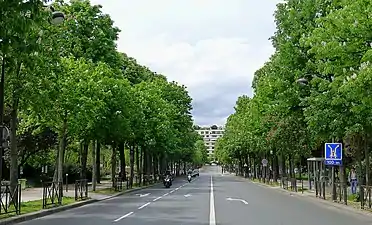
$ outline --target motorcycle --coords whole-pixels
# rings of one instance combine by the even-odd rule
[[[187,178],[188,182],[191,182],[191,174],[188,174]]]
[[[172,181],[170,177],[166,177],[163,181],[163,183],[166,188],[170,188],[171,184],[172,186]]]

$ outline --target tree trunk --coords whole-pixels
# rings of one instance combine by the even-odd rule
[[[119,145],[119,150],[120,162],[121,178],[122,180],[126,180],[126,170],[125,153],[125,143],[123,142],[122,141]]]
[[[101,154],[101,145],[99,141],[97,141],[96,148],[96,167],[97,171],[96,175],[97,179],[97,183],[100,184],[101,178],[101,173],[100,175],[101,168],[100,164],[101,164],[100,158]]]
[[[61,183],[63,183],[63,172],[64,156],[66,147],[67,125],[67,113],[65,113],[65,116],[62,127],[62,131],[60,137],[59,144],[58,163],[57,172],[58,170],[57,177],[57,181]]]
[[[82,145],[81,160],[81,170],[80,179],[86,179],[87,167],[87,159],[88,153],[89,143],[88,141],[84,141]]]
[[[286,163],[286,158],[284,154],[282,152],[281,157],[281,163],[280,161],[281,165],[281,175],[282,177],[286,177],[287,176]]]
[[[115,183],[116,167],[116,144],[113,144],[112,147],[111,164],[111,179],[113,187],[115,187]]]
[[[144,148],[141,148],[140,155],[140,172],[139,170],[137,175],[139,179],[138,180],[139,184],[142,184],[143,182],[143,178],[144,162],[144,150],[145,152]]]
[[[365,155],[366,171],[365,180],[366,178],[366,185],[369,186],[370,184],[369,174],[370,166],[369,150],[368,141],[368,137],[366,134],[365,139],[364,145]]]
[[[14,194],[18,184],[18,160],[17,139],[16,135],[17,127],[17,119],[18,103],[17,101],[13,101],[12,109],[11,114],[11,134],[10,139],[11,137],[10,160],[10,184],[11,192]],[[19,196],[15,193],[15,202],[18,202],[16,198]]]
[[[178,160],[176,167],[176,176],[179,176],[181,174],[179,173],[181,168],[180,166],[181,162],[179,161]]]
[[[154,155],[153,158],[153,173],[155,179],[156,177],[157,172],[158,174],[157,170],[158,172],[157,164],[158,166],[157,160],[158,162],[157,155]]]
[[[133,186],[134,174],[134,152],[135,154],[134,150],[135,152],[134,148],[135,148],[132,144],[130,147],[130,184],[131,188]]]
[[[97,177],[97,168],[96,157],[97,157],[96,153],[97,141],[93,141],[92,144],[92,187],[93,191],[96,191]]]
[[[58,180],[58,167],[59,157],[59,153],[60,151],[59,146],[56,148],[56,152],[55,165],[54,169],[53,182],[57,182]]]
[[[142,172],[143,176],[143,184],[146,185],[147,183],[148,167],[148,156],[147,149],[143,148],[142,147],[143,157],[142,156],[143,164]]]
[[[137,179],[141,177],[139,177],[141,169],[140,160],[140,154],[139,149],[140,148],[136,147],[135,151],[136,171]]]

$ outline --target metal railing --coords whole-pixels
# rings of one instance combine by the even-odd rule
[[[84,200],[88,198],[88,180],[86,179],[75,180],[75,200]]]
[[[368,209],[371,209],[372,205],[371,197],[372,187],[372,186],[362,185],[360,191],[360,197],[361,207],[363,210],[367,206]]]
[[[297,179],[295,178],[282,177],[281,180],[281,187],[284,189],[293,191],[297,192],[298,191],[297,186]]]
[[[115,177],[114,180],[114,186],[113,184],[115,191],[119,192],[123,191],[123,181],[122,177]]]
[[[0,205],[1,203],[0,210],[0,215],[12,213],[17,213],[15,214],[19,215],[21,211],[21,185],[19,184],[16,186],[14,190],[12,190],[10,185],[6,184],[1,184],[1,194]]]
[[[62,182],[43,182],[43,196],[42,200],[43,204],[42,205],[43,209],[44,209],[51,205],[56,206],[62,205],[63,191],[63,189]]]
[[[336,202],[342,203],[346,205],[347,205],[347,188],[346,184],[341,183],[339,182],[335,182],[336,190]],[[345,192],[346,190],[346,194]]]
[[[317,197],[321,198],[326,199],[326,182],[323,180],[316,180],[315,183],[315,193],[316,197]]]

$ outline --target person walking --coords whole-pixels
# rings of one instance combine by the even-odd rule
[[[351,184],[351,190],[352,194],[356,194],[357,190],[357,175],[355,169],[356,168],[351,168],[350,173],[349,171],[349,176],[348,176],[350,184]]]

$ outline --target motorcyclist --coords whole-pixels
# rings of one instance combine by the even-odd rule
[[[188,170],[187,174],[187,178],[189,182],[190,182],[192,175],[192,170]]]
[[[164,177],[164,181],[169,178],[172,183],[173,178],[170,170],[166,170],[168,171],[165,171]]]
[[[187,173],[189,176],[189,174],[192,175],[192,171],[193,173],[192,169],[189,169]]]

